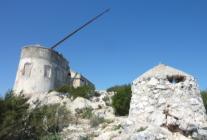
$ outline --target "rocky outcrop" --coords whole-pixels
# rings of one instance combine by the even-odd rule
[[[103,139],[104,140],[110,139],[112,137],[118,136],[119,132],[119,130],[121,127],[120,122],[124,122],[125,118],[117,117],[115,117],[113,108],[110,106],[112,101],[111,102],[111,98],[114,94],[114,92],[98,91],[97,92],[97,96],[92,97],[91,99],[87,99],[80,97],[74,98],[76,99],[70,98],[65,94],[60,93],[55,91],[53,91],[49,93],[39,94],[35,94],[27,95],[27,97],[29,97],[28,103],[30,104],[30,108],[33,109],[37,107],[43,106],[46,105],[59,104],[66,107],[71,113],[72,117],[74,118],[74,122],[72,124],[68,124],[68,127],[64,128],[62,132],[61,131],[61,136],[65,139],[70,139],[77,140],[87,138],[91,138],[99,140]],[[98,120],[98,118],[103,118],[104,121],[99,125],[95,127],[92,127],[90,123],[91,118],[83,118],[81,114],[86,109],[91,112],[84,112],[89,114],[91,113],[91,117],[96,116]]]
[[[55,104],[66,105],[66,107],[70,106],[72,102],[73,101],[64,94],[54,91],[53,91],[49,93],[38,93],[27,95],[29,94],[25,95],[28,99],[29,97],[28,103],[30,104],[30,108],[32,108],[32,109],[39,106],[50,105]]]
[[[65,94],[54,91],[51,92],[42,94],[43,93],[27,95],[26,97],[30,99],[27,101],[30,105],[31,110],[32,109],[39,106],[49,105],[54,104],[58,104],[66,106],[67,109],[71,111],[71,113],[75,114],[76,112],[76,110],[80,110],[86,108],[91,108],[94,112],[95,114],[108,118],[112,117],[113,118],[115,117],[113,109],[110,105],[112,101],[111,100],[112,95],[113,97],[114,92],[98,91],[97,92],[98,96],[95,96],[90,99],[86,99],[82,97],[78,97],[74,99],[70,98]]]

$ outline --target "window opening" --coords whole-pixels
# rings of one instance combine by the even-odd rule
[[[44,77],[49,78],[51,78],[51,74],[52,70],[51,71],[51,66],[47,65],[45,65],[44,68]]]
[[[171,76],[167,76],[168,81],[171,83],[175,84],[180,82],[184,82],[185,80],[185,76],[179,75],[175,75]]]
[[[32,66],[31,63],[25,63],[24,65],[23,74],[24,76],[29,77],[30,77],[31,73]]]

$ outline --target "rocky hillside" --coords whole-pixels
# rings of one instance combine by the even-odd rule
[[[28,110],[35,116],[30,118],[34,122],[35,128],[27,131],[33,131],[40,128],[41,132],[35,132],[35,134],[42,134],[42,131],[47,130],[50,132],[58,132],[58,137],[49,137],[48,135],[46,139],[82,140],[123,140],[127,139],[136,140],[153,140],[157,139],[182,140],[189,140],[194,139],[205,140],[207,135],[206,124],[203,104],[199,94],[192,98],[183,97],[179,98],[175,95],[168,95],[162,87],[163,94],[158,92],[155,97],[148,88],[144,89],[149,92],[142,93],[143,89],[138,88],[139,81],[135,81],[133,85],[131,106],[129,116],[116,116],[113,108],[112,107],[112,98],[115,92],[97,91],[95,96],[88,99],[80,97],[74,99],[69,97],[65,94],[54,91],[49,93],[41,94],[35,94],[25,101],[29,104]],[[141,83],[155,90],[160,88],[153,84],[154,83],[160,82],[153,78]],[[50,124],[54,124],[53,120],[58,122],[54,123],[57,124],[58,131],[50,131],[55,126],[50,126]],[[51,112],[46,109],[42,112],[39,110],[47,106]],[[39,115],[44,119],[36,120]],[[2,131],[0,131],[0,137],[4,139],[1,135]],[[188,92],[190,97],[193,94]],[[185,100],[193,101],[188,103]],[[170,103],[170,106],[169,106],[165,103]],[[178,93],[183,94],[180,90]],[[181,107],[186,104],[185,108]],[[169,96],[164,98],[161,96]],[[177,95],[177,92],[172,93]],[[45,126],[45,129],[40,127]],[[42,125],[38,124],[42,122]],[[44,137],[40,139],[45,139]]]
[[[73,117],[73,122],[69,124],[68,125],[67,127],[63,128],[62,132],[60,133],[62,138],[65,139],[75,139],[79,140],[84,139],[98,139],[96,140],[104,139],[102,140],[110,139],[114,137],[117,137],[123,130],[123,125],[124,121],[127,117],[116,117],[113,109],[111,106],[111,102],[112,104],[111,98],[114,94],[114,92],[98,91],[97,90],[97,95],[89,99],[78,97],[77,98],[73,100],[74,99],[69,98],[63,94],[53,91],[53,92],[45,94],[37,94],[31,97],[28,101],[28,104],[29,102],[31,108],[35,108],[41,106],[55,104],[60,104],[60,106],[64,106],[70,111],[72,115],[69,117]]]
[[[64,87],[56,91],[52,91],[48,93],[27,95],[23,98],[9,94],[6,96],[4,101],[0,99],[0,105],[1,109],[0,116],[0,139],[39,139],[43,140],[47,139],[52,140],[58,139],[71,140],[207,140],[207,116],[203,101],[207,101],[203,93],[202,98],[197,83],[194,77],[176,69],[163,65],[158,66],[138,77],[130,86],[114,87],[107,91],[95,91],[88,88],[82,88],[76,89],[68,87]]]

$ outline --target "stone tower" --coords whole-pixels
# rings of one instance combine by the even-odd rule
[[[61,86],[66,84],[70,82],[69,66],[68,62],[62,55],[55,51],[51,49],[42,47],[43,46],[37,45],[32,45],[25,47],[22,49],[21,56],[16,76],[15,84],[13,90],[14,90],[16,94],[23,92],[24,94],[28,94],[48,92],[50,90]]]

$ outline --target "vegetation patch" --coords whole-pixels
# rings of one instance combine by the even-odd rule
[[[132,96],[131,91],[131,85],[128,84],[128,85],[115,86],[110,88],[106,91],[110,92],[108,91],[114,91],[115,93],[115,94],[112,98],[112,106],[115,112],[115,115],[122,116],[128,115],[130,106],[131,96]]]
[[[93,115],[90,119],[90,123],[91,127],[96,127],[105,122],[105,119],[102,117],[95,115]]]
[[[206,111],[207,111],[207,91],[202,91],[201,94],[203,101]]]
[[[80,136],[79,139],[80,140],[92,140],[92,136],[88,135],[84,136]]]
[[[84,119],[90,119],[93,115],[92,111],[93,109],[89,107],[85,107],[87,108],[80,109],[76,109],[76,114],[78,114],[78,116]]]
[[[114,130],[118,130],[122,128],[122,125],[120,123],[119,125],[115,125],[113,129]]]
[[[51,134],[38,138],[41,140],[63,140],[61,136],[60,135],[55,133],[56,134]]]
[[[36,108],[29,114],[28,121],[28,125],[33,127],[32,130],[32,132],[40,136],[42,136],[50,134],[50,133],[55,134],[59,132],[70,123],[74,122],[70,112],[64,107],[61,106],[57,104],[56,105],[44,106]]]
[[[27,104],[27,99],[21,96],[14,96],[12,91],[11,91],[7,93],[6,94],[5,98],[1,98],[0,101],[0,139],[8,140],[13,139],[13,140],[24,139],[57,139],[57,140],[61,139],[61,138],[58,133],[68,124],[73,122],[73,118],[71,117],[70,112],[65,107],[57,105],[58,104],[54,105],[38,107],[33,110],[29,110],[29,104]]]
[[[141,132],[146,130],[148,127],[142,127],[138,129],[137,132]]]
[[[23,138],[27,137],[27,134],[25,134],[25,128],[26,130],[24,123],[28,115],[28,111],[26,110],[30,107],[29,106],[26,102],[28,100],[22,97],[14,97],[12,91],[8,91],[5,96],[4,98],[0,98],[0,139],[7,139],[5,140]]]
[[[95,90],[95,88],[91,86],[83,86],[75,88],[71,86],[67,85],[65,85],[55,90],[56,91],[58,92],[67,94],[67,96],[72,98],[74,99],[78,97],[82,97],[88,99],[93,96],[97,96]]]
[[[108,124],[115,122],[111,119],[105,119],[105,122]]]

